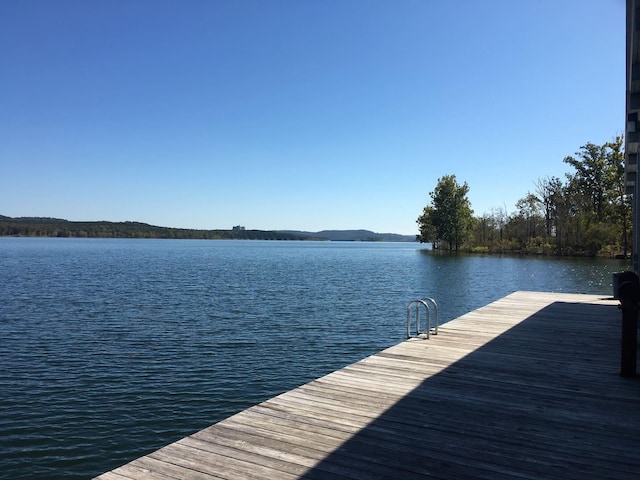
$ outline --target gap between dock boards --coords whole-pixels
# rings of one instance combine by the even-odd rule
[[[516,292],[440,326],[439,334],[429,340],[411,339],[264,402],[161,449],[96,478],[103,480],[188,479],[454,479],[616,479],[637,478],[640,471],[640,382],[619,377],[620,314],[616,302],[606,296],[528,292]]]

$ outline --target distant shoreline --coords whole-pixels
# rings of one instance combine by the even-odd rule
[[[327,230],[319,232],[255,230],[235,227],[229,230],[216,229],[210,230],[174,228],[150,225],[145,223],[129,221],[123,222],[93,221],[70,221],[62,219],[43,217],[21,217],[13,218],[0,215],[0,236],[9,237],[98,238],[137,238],[170,239],[199,239],[218,240],[241,239],[251,240],[344,241],[401,242],[409,242],[416,241],[415,236],[387,233],[381,234],[366,230]]]

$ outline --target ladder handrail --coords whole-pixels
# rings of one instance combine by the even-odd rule
[[[430,309],[428,303],[424,300],[414,300],[409,303],[407,310],[407,338],[412,338],[411,331],[411,314],[412,306],[416,306],[415,312],[416,322],[416,337],[426,332],[426,338],[429,339],[430,335]],[[420,305],[422,305],[427,309],[426,329],[424,332],[420,331]]]
[[[422,300],[427,301],[433,304],[434,308],[434,327],[433,334],[436,335],[438,334],[439,318],[438,310],[438,306],[436,302],[433,298],[427,297]],[[429,323],[428,321],[428,325],[429,327]]]
[[[413,337],[411,330],[411,317],[412,307],[415,307],[416,330],[415,330],[417,338],[418,336],[425,335],[428,340],[431,334],[438,335],[439,319],[438,304],[433,298],[427,297],[425,298],[411,301],[408,305],[407,310],[407,337],[408,339]],[[426,330],[421,331],[420,326],[420,305],[425,307],[427,316],[426,321]],[[433,307],[434,311],[434,317],[433,328],[431,325],[431,312],[430,303]]]

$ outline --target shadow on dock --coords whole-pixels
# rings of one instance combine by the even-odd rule
[[[620,312],[613,304],[554,302],[426,380],[300,477],[305,479],[338,478],[541,479],[637,479],[640,471],[640,381],[620,378]],[[377,355],[396,359],[403,364],[407,375],[417,375],[423,368],[418,357],[394,352],[393,347]],[[350,389],[354,405],[361,409],[370,400],[371,392]],[[380,369],[381,385],[399,375],[397,371]],[[456,337],[448,338],[446,331],[431,341],[445,346]],[[382,389],[376,396],[381,401],[393,395]],[[490,314],[485,314],[489,325],[492,320]]]

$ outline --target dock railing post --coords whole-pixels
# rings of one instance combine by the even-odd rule
[[[640,282],[637,275],[632,272],[625,272],[620,276],[624,276],[618,288],[618,297],[620,300],[620,308],[622,312],[621,355],[621,363],[620,376],[627,378],[635,378],[638,376],[636,371],[637,357],[637,339],[638,313],[640,309]]]

